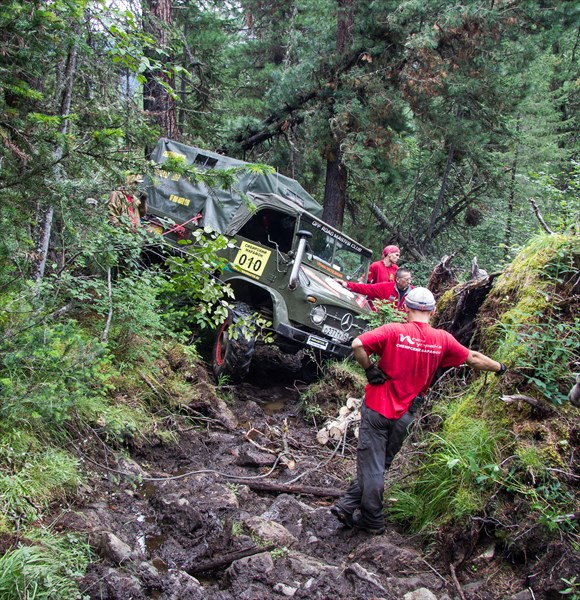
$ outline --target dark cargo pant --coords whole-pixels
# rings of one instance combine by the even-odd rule
[[[413,420],[413,414],[408,412],[398,419],[389,419],[369,408],[363,401],[362,416],[357,451],[357,477],[337,503],[345,512],[351,514],[360,507],[363,522],[367,527],[378,529],[384,527],[383,505],[384,483],[384,472],[388,469],[408,434],[409,428]]]

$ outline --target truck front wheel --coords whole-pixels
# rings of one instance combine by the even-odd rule
[[[246,328],[242,328],[239,322],[242,318],[247,325],[252,312],[248,306],[242,303],[236,303],[226,319],[217,330],[212,353],[213,372],[218,382],[225,377],[234,382],[239,382],[247,376],[254,351],[255,341],[253,332],[249,333]]]

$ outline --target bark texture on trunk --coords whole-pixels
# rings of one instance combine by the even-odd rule
[[[348,170],[343,161],[343,155],[341,146],[348,132],[349,131],[331,131],[334,139],[327,161],[326,180],[323,207],[323,220],[337,228],[341,228],[343,224],[344,212],[346,204],[346,196],[348,180]],[[344,56],[352,45],[352,30],[354,19],[354,0],[337,0],[338,11],[336,37],[336,51],[338,56]],[[329,122],[333,123],[335,116],[335,108],[331,106]]]
[[[174,76],[168,72],[168,69],[158,70],[150,70],[145,73],[146,81],[144,85],[144,97],[143,104],[145,112],[149,114],[154,122],[160,127],[164,136],[176,140],[179,136],[177,120],[177,112],[175,98],[167,89],[175,90]],[[168,45],[168,29],[172,24],[172,4],[170,0],[148,0],[149,18],[145,20],[145,28],[155,39],[159,48],[166,49]]]
[[[325,190],[323,206],[323,220],[332,226],[337,228],[341,228],[343,223],[344,211],[346,203],[346,193],[348,178],[348,174],[346,166],[342,161],[340,149],[336,146],[333,158],[328,159],[327,164]]]
[[[42,209],[38,219],[39,225],[36,246],[36,252],[37,260],[34,273],[35,295],[39,294],[40,286],[44,277],[50,244],[54,214],[54,207],[50,205]],[[63,81],[64,85],[60,102],[60,116],[64,118],[59,132],[64,136],[68,132],[70,111],[71,107],[77,60],[77,44],[73,43],[68,52],[63,75]],[[61,162],[64,152],[63,143],[54,150],[54,168],[58,174],[62,172]]]

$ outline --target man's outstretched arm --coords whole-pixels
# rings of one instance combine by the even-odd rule
[[[490,371],[500,373],[506,370],[506,367],[500,362],[496,361],[481,353],[473,350],[470,350],[469,354],[465,362],[467,365],[476,370]]]

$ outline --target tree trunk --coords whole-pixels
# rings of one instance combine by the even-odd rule
[[[35,281],[35,296],[38,294],[45,272],[53,221],[54,209],[51,204],[43,212],[39,221],[39,228],[38,237],[36,245],[36,251],[37,261],[34,279]]]
[[[342,160],[341,153],[338,143],[333,150],[332,155],[327,161],[326,179],[322,219],[333,227],[341,228],[343,223],[344,212],[346,201],[346,193],[348,177],[347,169]]]
[[[337,0],[338,10],[336,44],[336,49],[338,54],[341,55],[345,54],[352,42],[352,29],[354,18],[353,8],[354,0]]]
[[[36,247],[37,262],[34,275],[35,287],[34,295],[38,295],[45,272],[51,236],[54,213],[54,207],[50,204],[43,211],[39,219],[39,226]],[[76,70],[77,48],[76,42],[73,42],[68,53],[65,67],[64,78],[64,86],[61,99],[60,108],[60,116],[64,118],[59,132],[64,136],[68,130],[70,110],[71,107],[73,88]],[[54,155],[55,169],[57,172],[62,171],[62,167],[60,163],[64,153],[63,145],[55,149]]]
[[[446,291],[457,285],[457,278],[451,266],[451,261],[455,254],[451,255],[443,255],[439,264],[435,266],[428,280],[427,287],[434,295],[436,299],[439,299],[443,294]]]
[[[440,188],[431,216],[431,218],[423,244],[423,250],[427,247],[432,240],[435,224],[441,208],[441,206],[447,190],[447,185],[455,151],[454,145],[450,144],[446,163],[442,179]]]
[[[485,300],[492,286],[494,278],[500,273],[496,273],[483,278],[468,281],[453,288],[453,301],[448,302],[441,310],[436,312],[432,320],[432,325],[445,330],[452,334],[461,344],[475,350],[479,350],[479,340],[474,340],[473,337],[476,330],[476,320],[481,306]]]
[[[449,224],[453,222],[456,217],[469,206],[472,201],[472,197],[477,193],[486,189],[487,187],[487,182],[479,184],[467,192],[443,213],[437,219],[435,223],[435,227],[432,233],[431,239],[435,239]]]
[[[144,110],[161,129],[164,136],[173,139],[178,138],[179,134],[177,123],[177,114],[175,98],[169,90],[175,90],[174,75],[167,73],[168,69],[153,69],[145,72],[146,83],[144,85]],[[148,6],[150,14],[145,21],[145,30],[153,36],[159,48],[164,50],[168,48],[168,37],[167,30],[172,24],[172,0],[148,0]],[[153,51],[148,58],[158,60]]]
[[[185,571],[192,575],[210,572],[227,567],[232,563],[237,560],[258,554],[269,552],[277,547],[275,544],[267,544],[253,547],[238,551],[227,553],[215,558],[204,561],[193,563],[185,567]]]
[[[504,260],[508,255],[510,246],[512,242],[513,225],[513,221],[515,202],[515,188],[517,168],[519,150],[518,139],[521,126],[520,125],[520,120],[518,119],[516,126],[516,142],[512,164],[511,171],[510,188],[508,196],[508,200],[506,226],[506,230],[504,240]]]
[[[323,220],[337,228],[341,228],[343,223],[348,179],[348,172],[345,164],[343,163],[341,145],[345,138],[347,132],[338,131],[330,133],[335,138],[327,160],[326,179],[323,206]],[[337,18],[336,49],[338,57],[344,55],[352,44],[353,8],[354,0],[337,0],[338,12]],[[330,123],[335,119],[334,106],[329,117]]]

